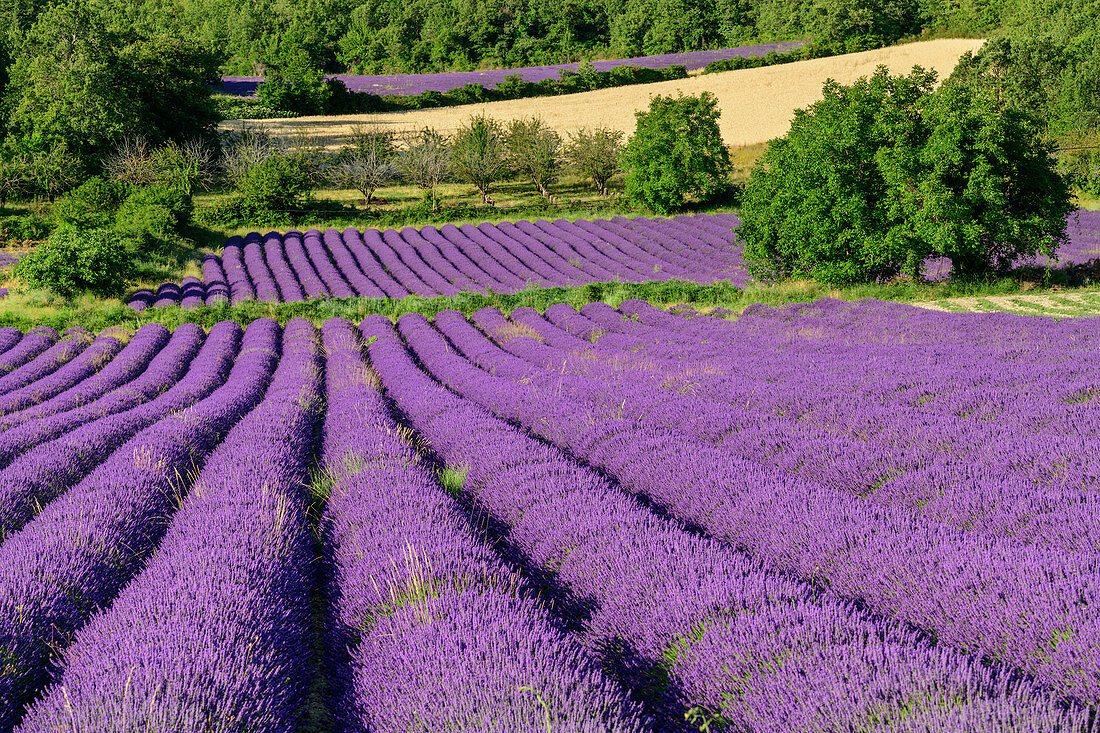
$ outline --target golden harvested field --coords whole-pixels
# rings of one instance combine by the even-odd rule
[[[948,75],[964,52],[978,49],[984,41],[973,39],[945,39],[919,42],[877,50],[775,66],[690,77],[686,79],[615,88],[562,96],[532,98],[407,112],[249,121],[229,121],[224,126],[260,125],[277,135],[293,135],[299,130],[331,146],[340,144],[354,125],[377,125],[403,131],[431,126],[447,133],[456,129],[473,114],[484,113],[504,121],[537,115],[563,134],[581,127],[602,125],[633,132],[636,111],[645,109],[652,94],[698,94],[707,89],[717,95],[722,113],[720,123],[725,143],[731,146],[756,145],[786,133],[794,111],[820,99],[823,81],[831,77],[844,84],[870,74],[881,64],[887,66],[892,73],[907,73],[915,64],[936,70],[941,79]]]

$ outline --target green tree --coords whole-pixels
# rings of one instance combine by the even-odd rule
[[[527,119],[513,120],[508,125],[506,139],[512,168],[532,182],[539,194],[545,198],[550,198],[549,186],[557,180],[562,160],[562,143],[561,136],[537,117]]]
[[[717,122],[720,113],[716,97],[708,91],[698,96],[657,96],[652,98],[648,111],[636,113],[637,122],[635,134],[629,139],[622,151],[622,166],[626,172],[625,193],[628,198],[661,214],[667,214],[682,207],[692,195],[704,200],[727,187],[730,162]]]
[[[570,134],[565,154],[572,169],[592,182],[592,186],[602,195],[607,195],[609,182],[620,170],[620,159],[624,135],[622,131],[604,127],[594,128],[582,128]]]
[[[273,109],[288,110],[305,114],[323,114],[327,109],[334,90],[326,81],[323,71],[303,46],[294,44],[282,51],[271,66],[265,79],[258,89],[259,99],[267,106]]]
[[[457,132],[451,144],[451,166],[457,178],[474,186],[481,194],[483,203],[493,205],[491,194],[494,186],[508,171],[508,149],[504,130],[499,121],[485,115],[472,116]]]
[[[117,234],[108,229],[81,230],[70,225],[62,225],[55,230],[46,241],[29,254],[20,259],[12,269],[23,289],[48,289],[64,296],[71,296],[84,292],[105,296],[118,295],[125,290],[133,274],[130,256],[126,248],[120,245]]]
[[[1065,216],[1069,209],[1068,191],[1033,118],[1013,109],[1000,107],[994,95],[977,93],[965,86],[946,85],[933,93],[935,74],[916,68],[909,76],[892,76],[883,68],[847,87],[830,80],[824,87],[822,100],[796,113],[788,135],[772,141],[754,170],[743,192],[739,233],[750,273],[762,280],[807,276],[834,285],[892,278],[903,272],[919,276],[923,260],[936,255],[950,257],[957,277],[974,277],[1007,267],[1018,258],[1053,253],[1065,234]]]

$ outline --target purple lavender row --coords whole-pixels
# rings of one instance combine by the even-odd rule
[[[124,329],[117,328],[104,331],[89,345],[54,371],[0,396],[0,415],[6,416],[49,400],[95,375],[117,355],[132,335]],[[68,355],[58,354],[58,360]]]
[[[310,261],[304,246],[302,233],[295,231],[290,231],[284,238],[285,249],[288,263],[293,269],[297,276],[303,295],[302,299],[331,297],[331,293],[322,281],[315,268]]]
[[[1096,700],[1094,640],[1100,636],[1100,625],[1089,608],[1073,602],[1074,597],[1096,593],[1095,558],[1064,545],[1056,551],[1019,544],[1001,532],[984,532],[917,512],[906,502],[868,502],[852,493],[793,478],[741,460],[679,432],[661,429],[651,415],[638,421],[621,419],[630,391],[624,383],[606,382],[589,384],[590,402],[567,397],[566,378],[545,374],[553,387],[544,391],[508,382],[517,403],[493,394],[493,408],[618,477],[620,481],[710,531],[796,572],[826,578],[837,591],[865,600],[873,607],[937,632],[940,639],[964,649],[979,649],[1035,673],[1042,681],[1084,700]],[[514,339],[507,344],[515,351],[538,347],[529,339]],[[1027,580],[1036,565],[1044,567],[1040,589]],[[959,591],[960,586],[997,589],[993,592],[973,594]],[[607,393],[617,404],[595,401],[596,392]],[[973,500],[988,502],[989,492],[978,492]],[[700,405],[678,412],[698,416]],[[658,415],[662,399],[655,398],[652,413]],[[752,490],[730,491],[728,487],[748,487]],[[529,382],[529,369],[518,371]],[[604,425],[619,425],[609,434]],[[1075,518],[1070,525],[1082,531]]]
[[[54,399],[30,409],[0,418],[0,466],[5,466],[15,457],[40,443],[58,438],[84,424],[134,407],[158,396],[180,380],[198,354],[206,334],[199,326],[183,324],[170,335],[166,328],[158,324],[151,324],[141,328],[121,354],[101,372]]]
[[[34,358],[0,377],[0,396],[20,389],[53,373],[76,357],[90,345],[94,338],[90,333],[82,329],[69,329],[53,345],[38,354]]]
[[[46,327],[40,327],[30,331],[0,355],[0,374],[5,376],[29,362],[55,344],[61,336],[53,329]]]
[[[70,432],[63,433],[48,442],[41,442],[16,458],[0,472],[0,529],[5,535],[21,527],[35,515],[36,511],[86,475],[120,445],[138,432],[171,413],[184,410],[208,395],[224,381],[239,347],[241,330],[234,322],[221,322],[213,327],[197,357],[189,365],[187,375],[153,399],[121,412],[106,416]]]
[[[321,526],[326,550],[334,560],[337,638],[354,634],[359,639],[351,651],[355,671],[350,691],[334,706],[346,729],[383,731],[468,729],[541,730],[549,710],[554,730],[596,729],[629,731],[645,729],[635,708],[573,639],[562,635],[530,592],[487,546],[475,540],[467,517],[404,443],[383,401],[376,380],[361,353],[358,333],[347,321],[332,319],[323,324],[328,402],[322,459],[333,485]]]
[[[526,81],[539,81],[558,78],[560,71],[578,71],[580,62],[553,65],[482,71],[423,74],[361,75],[338,74],[330,76],[344,82],[348,90],[383,95],[417,95],[429,90],[447,92],[472,83],[494,89],[509,75],[518,74]],[[607,71],[620,65],[659,69],[680,64],[689,70],[701,69],[713,61],[759,56],[763,56],[772,51],[779,52],[788,51],[801,46],[799,41],[713,50],[695,51],[638,57],[629,59],[596,61],[592,65],[599,71]],[[254,96],[263,77],[226,76],[221,79],[221,89],[225,93],[237,96]]]
[[[13,327],[0,327],[0,357],[4,356],[8,351],[16,346],[20,342],[23,337],[23,333],[20,329]]]
[[[230,292],[225,271],[220,257],[213,254],[208,254],[203,256],[202,265],[202,277],[206,294],[204,304],[208,306],[213,306],[228,303]]]
[[[30,707],[18,730],[25,733],[66,728],[129,731],[168,730],[235,730],[294,731],[306,701],[310,678],[309,616],[312,540],[307,523],[303,491],[323,403],[321,350],[316,328],[304,320],[288,322],[283,334],[283,354],[262,402],[241,419],[212,454],[174,516],[155,554],[106,610],[95,616],[79,631],[65,654],[61,679]]]
[[[697,724],[721,721],[738,729],[786,731],[849,727],[886,710],[906,708],[915,700],[941,701],[955,700],[951,715],[958,715],[976,730],[998,730],[1022,716],[1046,730],[1083,726],[1085,711],[1064,712],[1053,697],[1028,683],[1006,682],[1006,670],[986,667],[981,662],[931,646],[912,631],[766,571],[718,543],[683,532],[678,525],[659,519],[607,485],[601,478],[426,380],[392,336],[392,327],[381,318],[364,323],[372,359],[393,399],[449,464],[468,466],[467,490],[499,520],[510,524],[509,536],[532,560],[554,568],[556,576],[595,606],[585,625],[602,648],[626,645],[646,661],[673,660],[666,668],[685,696],[688,717]],[[460,392],[498,391],[497,383],[455,356],[420,316],[405,316],[398,325],[421,361]],[[703,639],[716,654],[699,653]],[[751,687],[735,682],[752,679]]]
[[[271,321],[256,321],[244,333],[241,356],[234,364],[225,384],[184,412],[172,414],[142,431],[109,456],[106,461],[0,546],[0,644],[7,654],[4,674],[0,676],[0,730],[10,731],[22,709],[57,672],[55,655],[67,647],[73,635],[94,612],[104,609],[154,552],[181,497],[185,496],[207,455],[233,425],[261,399],[277,361],[279,330]]]
[[[564,220],[472,225],[357,231],[316,230],[246,235],[229,239],[223,253],[224,273],[213,259],[203,263],[209,289],[228,279],[229,301],[236,303],[249,299],[294,301],[317,297],[403,297],[411,293],[425,297],[453,295],[464,290],[514,292],[533,284],[541,286],[566,286],[598,281],[640,282],[676,278],[705,283],[744,276],[726,250],[734,240],[730,225],[717,217],[697,215],[695,230],[680,223],[657,219],[572,222]],[[182,289],[165,285],[159,295],[134,294],[133,306],[177,302],[183,295]]]

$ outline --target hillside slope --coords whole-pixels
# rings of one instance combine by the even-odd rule
[[[936,70],[941,79],[948,75],[964,52],[976,50],[984,43],[979,39],[943,39],[915,43],[852,54],[755,69],[740,70],[657,83],[622,87],[555,97],[541,97],[407,112],[249,121],[228,121],[225,126],[262,126],[277,135],[289,135],[301,130],[331,145],[339,145],[353,125],[380,125],[399,130],[419,129],[428,126],[452,132],[473,114],[484,113],[505,121],[536,115],[563,133],[585,126],[605,125],[632,133],[635,123],[634,113],[647,107],[652,94],[698,94],[707,89],[717,95],[722,113],[720,124],[725,142],[730,145],[754,145],[786,133],[795,109],[802,108],[821,98],[822,82],[831,77],[845,84],[872,73],[880,63],[895,73],[905,73],[915,65]]]

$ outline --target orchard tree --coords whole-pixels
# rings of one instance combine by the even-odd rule
[[[509,167],[508,147],[504,128],[499,121],[485,115],[472,116],[456,133],[451,144],[451,167],[457,178],[474,186],[481,195],[483,203],[493,205],[491,194],[494,186],[507,174]]]
[[[889,279],[903,273],[919,277],[923,261],[932,255],[950,258],[957,277],[977,277],[1009,267],[1016,259],[1053,253],[1065,237],[1065,217],[1070,209],[1068,189],[1034,119],[1022,112],[1001,106],[993,96],[965,86],[946,85],[934,91],[935,73],[915,68],[910,75],[893,77],[881,66],[873,76],[846,87],[831,80],[824,87],[822,100],[796,113],[787,136],[773,140],[753,171],[743,193],[738,231],[750,273],[761,281],[805,276],[836,285]]]
[[[647,111],[636,113],[637,124],[635,133],[622,150],[622,166],[626,172],[625,195],[634,202],[662,214],[668,214],[682,207],[691,196],[704,199],[728,187],[730,164],[728,153],[723,143],[717,121],[720,114],[715,95],[705,91],[699,96],[654,96]]]

